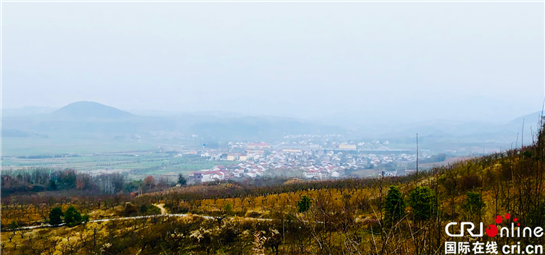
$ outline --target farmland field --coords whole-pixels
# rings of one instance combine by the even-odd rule
[[[121,141],[110,139],[96,140],[98,139],[80,139],[58,138],[45,138],[25,137],[21,138],[17,137],[3,137],[2,146],[2,156],[25,156],[34,155],[67,154],[79,154],[100,153],[122,151],[134,151],[155,149],[158,147],[149,142],[127,141]]]
[[[211,161],[204,158],[189,155],[182,157],[175,158],[169,154],[161,153],[146,153],[137,156],[131,155],[118,155],[74,157],[65,157],[40,159],[10,158],[2,161],[2,165],[3,169],[11,169],[15,170],[32,168],[36,167],[59,168],[61,169],[70,168],[82,171],[89,171],[103,169],[118,169],[131,170],[131,174],[136,176],[145,175],[160,175],[172,172],[186,174],[193,171],[212,168],[217,165],[224,165],[231,164],[234,162],[218,161]]]
[[[217,165],[233,163],[222,161],[211,161],[196,155],[185,154],[181,157],[174,157],[174,153],[167,153],[163,151],[179,150],[183,145],[169,144],[165,141],[144,142],[130,141],[106,140],[43,138],[16,138],[8,137],[3,140],[2,150],[3,154],[1,165],[4,170],[17,170],[41,167],[60,169],[70,168],[82,171],[105,170],[103,169],[129,171],[132,177],[137,178],[147,175],[161,175],[174,172],[186,174],[190,172],[210,168]],[[193,144],[183,148],[195,147]]]

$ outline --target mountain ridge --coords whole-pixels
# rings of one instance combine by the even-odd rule
[[[290,134],[318,134],[333,133],[347,135],[351,138],[396,138],[413,136],[416,132],[423,136],[442,136],[457,140],[467,136],[479,140],[495,136],[499,140],[506,141],[516,141],[518,132],[521,139],[524,132],[525,145],[530,142],[537,129],[537,122],[540,111],[521,116],[503,124],[484,123],[469,121],[426,121],[419,123],[408,124],[382,125],[378,123],[369,123],[366,129],[350,130],[338,123],[297,119],[286,117],[260,116],[224,116],[218,113],[216,116],[185,113],[166,116],[148,116],[135,114],[96,102],[84,101],[79,101],[67,105],[51,113],[29,116],[4,117],[2,130],[9,130],[6,135],[19,136],[25,132],[47,135],[54,134],[62,135],[79,133],[80,134],[146,134],[157,131],[174,131],[191,134],[213,137],[221,136],[227,139],[247,139],[278,138]],[[525,125],[522,132],[522,121],[523,117]],[[482,139],[475,138],[483,135]],[[353,116],[354,120],[359,117]]]
[[[95,102],[87,101],[79,101],[67,105],[51,113],[51,115],[55,117],[74,118],[80,119],[84,118],[105,119],[114,119],[136,117],[137,115],[109,106]]]

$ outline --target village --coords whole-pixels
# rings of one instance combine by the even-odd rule
[[[189,175],[189,183],[198,183],[245,178],[276,177],[293,177],[312,180],[318,180],[355,177],[369,177],[381,175],[388,176],[402,176],[413,171],[416,160],[416,154],[411,154],[402,150],[392,150],[382,145],[383,150],[368,151],[369,147],[362,144],[337,143],[330,148],[325,148],[316,144],[304,144],[282,143],[272,146],[267,143],[249,143],[238,142],[229,144],[229,151],[219,150],[204,150],[200,153],[201,157],[230,162],[230,164],[218,165],[212,168],[193,172]],[[430,158],[426,153],[421,153],[420,158]]]

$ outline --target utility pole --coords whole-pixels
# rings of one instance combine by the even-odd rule
[[[416,133],[416,175],[418,179],[418,176],[419,170],[418,166],[419,162],[418,161],[419,157],[418,142],[418,133]]]
[[[523,119],[522,128],[521,143],[521,150],[523,149],[524,137],[524,117]]]

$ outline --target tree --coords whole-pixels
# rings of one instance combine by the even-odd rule
[[[61,217],[65,216],[64,215],[61,208],[59,207],[54,207],[50,212],[49,217],[50,221],[49,219],[50,224],[55,226],[60,224],[63,222],[61,218]]]
[[[76,188],[76,175],[75,170],[71,169],[67,169],[62,172],[59,179],[59,183],[61,184],[61,188],[66,189]]]
[[[405,202],[401,193],[397,186],[390,186],[386,199],[385,204],[385,220],[387,225],[392,226],[398,222],[405,214]]]
[[[13,231],[14,231],[18,228],[18,224],[13,220],[9,225],[8,228]]]
[[[476,192],[467,192],[467,197],[462,206],[462,207],[467,213],[471,215],[474,214],[481,215],[483,210],[486,205],[482,198],[481,194],[480,194]]]
[[[65,211],[64,215],[65,217],[64,219],[66,224],[71,227],[75,226],[81,223],[82,222],[82,218],[80,213],[77,211],[75,207],[71,206]]]
[[[178,184],[183,185],[181,186],[185,186],[187,183],[187,181],[185,177],[180,173],[178,176]]]
[[[142,213],[146,213],[148,211],[148,207],[144,204],[142,204],[140,208],[140,212]]]
[[[156,182],[155,178],[153,176],[149,176],[144,179],[144,184],[145,188],[150,189],[154,187]]]
[[[128,202],[125,205],[124,211],[123,212],[124,216],[131,216],[137,213],[137,207],[135,207],[132,203]]]
[[[57,186],[55,181],[54,180],[50,180],[49,186],[51,190],[57,190]]]
[[[301,213],[305,212],[309,210],[311,205],[311,200],[307,196],[303,196],[301,200],[301,201],[298,202],[298,212]]]
[[[434,206],[435,196],[434,191],[427,187],[417,186],[410,194],[409,204],[411,206],[414,219],[418,221],[423,221],[427,220],[431,217],[435,210],[435,204]]]
[[[92,188],[90,187],[91,181],[90,175],[81,173],[76,175],[76,189],[78,189],[82,190]]]
[[[142,180],[134,180],[130,182],[129,182],[126,184],[124,189],[128,192],[139,191],[143,184]]]
[[[125,182],[125,178],[122,174],[116,173],[111,176],[114,193],[116,193],[122,190],[124,186]]]
[[[232,207],[230,203],[227,203],[224,207],[223,209],[225,214],[227,214],[228,215],[232,213]]]

